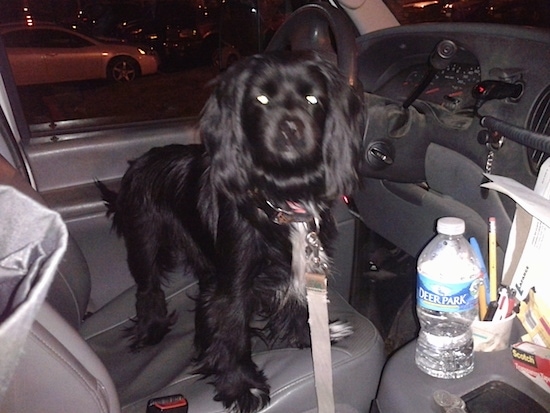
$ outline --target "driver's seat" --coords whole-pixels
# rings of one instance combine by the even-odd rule
[[[192,277],[173,276],[166,293],[170,309],[176,310],[179,316],[175,327],[158,345],[131,352],[124,334],[135,314],[135,288],[125,291],[92,315],[85,315],[90,292],[90,277],[85,260],[75,241],[70,239],[68,249],[55,277],[46,302],[41,309],[26,341],[25,348],[9,387],[0,403],[0,412],[85,413],[146,412],[147,401],[151,398],[182,394],[188,399],[190,413],[224,412],[221,403],[213,401],[213,387],[193,372],[193,337],[194,333],[193,298],[197,291],[197,283]],[[337,293],[330,292],[330,316],[334,319],[348,320],[353,326],[354,334],[332,347],[334,391],[338,412],[366,412],[374,398],[385,357],[381,337],[371,322],[359,314]],[[290,348],[267,349],[260,341],[254,345],[254,360],[265,372],[271,386],[271,403],[264,412],[294,412],[317,411],[310,350]],[[9,184],[40,201],[40,197],[0,155],[0,184]]]

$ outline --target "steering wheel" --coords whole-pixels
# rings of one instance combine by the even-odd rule
[[[327,3],[311,3],[303,6],[290,15],[288,19],[283,23],[274,35],[266,49],[267,52],[286,49],[295,50],[313,50],[334,55],[338,67],[351,86],[359,87],[357,79],[357,54],[355,42],[356,30],[348,16],[341,10]]]

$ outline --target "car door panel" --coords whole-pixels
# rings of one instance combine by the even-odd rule
[[[120,126],[83,128],[79,130],[64,131],[62,121],[55,133],[35,132],[32,138],[23,143],[23,149],[38,190],[49,207],[60,213],[69,230],[86,257],[92,280],[92,287],[90,311],[100,307],[133,284],[126,264],[124,243],[111,231],[111,222],[105,215],[106,211],[97,188],[94,183],[95,179],[100,179],[115,190],[130,161],[139,156],[152,147],[175,143],[184,144],[199,142],[195,118],[187,118],[153,122],[146,122]]]
[[[103,77],[105,76],[101,69],[101,65],[103,57],[101,51],[97,45],[95,45],[75,34],[63,31],[50,29],[40,29],[35,31],[36,42],[43,50],[47,73],[51,82],[75,81]]]
[[[115,181],[121,178],[127,167],[127,162],[139,156],[152,147],[176,143],[186,144],[198,142],[198,134],[195,128],[196,120],[192,119],[182,120],[178,119],[156,123],[154,129],[147,123],[110,129],[106,128],[99,128],[93,131],[85,131],[65,133],[59,131],[52,135],[47,134],[33,137],[24,147],[33,173],[38,191],[48,200],[53,208],[67,212],[70,216],[71,204],[80,203],[94,194],[88,192],[95,179],[106,181]],[[81,188],[82,194],[74,195]]]
[[[9,61],[15,76],[16,84],[21,86],[42,83],[48,81],[47,70],[47,60],[45,55],[42,50],[33,48],[11,48],[10,50]]]
[[[85,47],[81,48],[56,48],[48,49],[44,56],[45,63],[49,74],[49,78],[51,82],[75,81],[105,77],[102,68],[102,62],[104,58],[101,53],[97,51],[92,47]]]

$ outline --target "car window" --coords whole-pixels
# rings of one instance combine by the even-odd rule
[[[275,31],[289,14],[301,4],[300,0],[209,0],[107,1],[83,0],[72,2],[52,0],[48,9],[41,0],[26,0],[26,11],[4,3],[0,8],[0,32],[6,45],[11,65],[17,82],[24,113],[32,131],[47,128],[69,128],[93,120],[94,125],[123,123],[198,116],[210,92],[209,82],[228,67],[245,56],[262,51]],[[20,49],[16,53],[13,48],[56,48],[57,52],[35,62]],[[117,77],[129,82],[116,82],[112,71],[117,63],[120,71],[129,71],[137,75]],[[99,45],[93,45],[94,53],[83,48],[93,42],[100,41]],[[74,73],[79,67],[83,80],[73,81],[78,74]],[[58,29],[65,28],[80,33],[76,35]],[[8,27],[18,24],[23,26],[16,31]],[[29,66],[40,67],[40,70],[29,70]],[[68,82],[57,82],[60,76]]]
[[[43,29],[45,30],[34,30],[33,43],[31,47],[54,48],[75,48],[88,46],[92,45],[92,43],[78,36],[63,31]]]
[[[209,84],[218,74],[243,57],[263,50],[279,26],[290,13],[306,1],[302,0],[158,0],[154,1],[82,0],[71,2],[52,0],[46,3],[40,0],[24,0],[25,7],[19,7],[21,1],[3,2],[0,11],[0,34],[5,42],[16,79],[23,79],[18,86],[24,113],[32,131],[47,128],[73,128],[85,124],[105,125],[198,116],[210,92]],[[384,0],[402,24],[437,21],[473,21],[546,26],[550,21],[550,0]],[[19,50],[10,54],[10,48],[31,48],[35,47],[56,47],[57,53],[35,62]],[[23,26],[19,31],[9,31],[4,27],[16,24]],[[59,26],[80,34],[56,30]],[[24,71],[25,76],[17,76],[17,71]]]
[[[91,42],[76,35],[59,30],[43,29],[35,29],[30,28],[25,30],[16,30],[6,32],[3,36],[5,46],[9,48],[74,48],[92,45]]]
[[[32,47],[32,41],[33,33],[28,31],[18,30],[16,31],[8,32],[3,35],[4,45],[9,48],[15,48]]]

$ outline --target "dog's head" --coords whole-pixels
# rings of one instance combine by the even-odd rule
[[[362,133],[363,113],[361,99],[334,66],[314,53],[305,52],[297,53],[284,52],[253,56],[231,67],[218,81],[214,92],[204,108],[201,121],[202,138],[211,157],[211,179],[216,188],[233,197],[251,190],[261,191],[266,197],[290,200],[331,200],[354,189],[357,179],[357,164]]]

